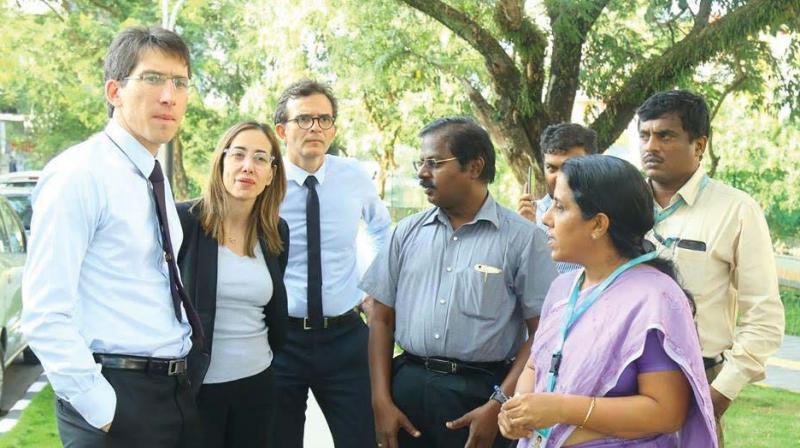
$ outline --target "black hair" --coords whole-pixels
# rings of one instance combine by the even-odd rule
[[[676,114],[680,117],[683,129],[687,132],[692,141],[700,137],[708,137],[710,132],[710,122],[708,105],[702,97],[689,91],[679,90],[658,92],[647,99],[637,110],[639,121],[647,121],[657,119],[672,113]]]
[[[440,139],[440,143],[446,144],[448,149],[458,160],[462,170],[469,161],[480,158],[484,159],[484,166],[479,179],[491,184],[495,178],[495,150],[488,132],[471,118],[460,116],[440,118],[426,125],[419,133],[420,138],[434,134]]]
[[[565,162],[561,168],[561,173],[565,176],[570,189],[584,219],[589,220],[601,212],[609,218],[608,232],[613,245],[621,256],[632,259],[653,250],[652,244],[645,240],[645,235],[654,227],[653,199],[650,188],[638,169],[626,161],[612,156],[590,155],[583,157],[571,158]],[[675,266],[669,259],[656,258],[645,263],[652,266],[678,282]],[[693,313],[695,309],[692,295],[684,289],[687,296]]]
[[[338,110],[337,101],[330,87],[315,80],[307,79],[303,79],[293,83],[283,91],[278,100],[274,114],[274,124],[285,123],[289,120],[287,113],[287,102],[291,99],[311,96],[317,94],[325,95],[331,103],[333,117],[336,118]]]
[[[566,152],[574,147],[582,147],[588,155],[597,153],[597,135],[595,131],[578,124],[570,123],[560,123],[552,125],[546,127],[540,137],[540,146],[542,154],[557,154]]]
[[[148,49],[157,50],[178,58],[186,64],[189,75],[191,78],[191,66],[188,48],[182,38],[174,32],[155,26],[153,27],[130,27],[119,33],[109,47],[104,60],[104,75],[105,81],[112,80],[123,80],[130,75],[138,63],[143,50]],[[113,116],[114,106],[108,103],[108,117]]]

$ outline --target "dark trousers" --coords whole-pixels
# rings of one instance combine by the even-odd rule
[[[305,330],[292,326],[288,327],[286,343],[275,354],[273,364],[275,379],[277,405],[273,446],[283,448],[298,448],[303,446],[303,441],[307,396],[310,388],[319,404],[332,433],[334,443],[337,448],[363,448],[376,446],[371,403],[367,351],[368,329],[361,320],[357,319],[348,324],[321,330]]]
[[[198,445],[198,416],[194,398],[186,375],[171,376],[153,375],[140,371],[105,369],[101,371],[115,391],[117,399],[116,408],[110,431],[106,433],[92,426],[67,402],[57,398],[56,403],[56,412],[59,431],[63,445],[68,448],[124,447],[193,447]]]
[[[274,414],[273,370],[269,368],[253,376],[229,382],[202,385],[197,400],[202,430],[203,446],[207,448],[227,447],[238,448],[243,447],[264,448],[268,446],[268,435],[272,430],[272,422]]]
[[[398,440],[401,448],[464,448],[469,434],[469,427],[453,430],[446,428],[445,423],[456,419],[487,402],[493,390],[493,386],[501,384],[508,372],[508,367],[499,368],[492,371],[476,371],[470,370],[455,374],[444,374],[426,370],[424,366],[412,363],[402,355],[393,359],[392,397],[395,404],[409,419],[422,434],[421,438],[414,438],[401,428],[398,432]],[[499,433],[492,446],[496,448],[507,448],[511,442],[503,438]]]

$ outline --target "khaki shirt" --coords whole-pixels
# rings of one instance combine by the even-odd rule
[[[647,239],[655,243],[662,256],[676,262],[680,284],[692,293],[697,307],[696,320],[704,358],[722,354],[726,362],[711,386],[729,399],[734,399],[745,385],[765,378],[765,362],[780,346],[784,331],[784,310],[780,299],[771,238],[762,210],[756,202],[746,193],[712,179],[705,182],[706,173],[699,168],[670,201],[670,205],[682,198],[686,203],[661,222],[647,235]],[[658,239],[678,238],[683,241],[668,247],[660,243]],[[656,211],[663,210],[656,204]]]

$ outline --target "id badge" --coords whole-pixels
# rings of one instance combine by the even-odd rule
[[[527,448],[540,448],[544,447],[547,441],[547,438],[539,433],[535,431],[534,430],[534,434],[530,441],[530,442]]]

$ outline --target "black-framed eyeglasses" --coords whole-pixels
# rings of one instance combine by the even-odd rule
[[[174,87],[178,90],[185,90],[189,88],[191,83],[189,77],[179,76],[169,76],[165,74],[156,72],[144,72],[137,76],[134,76],[123,78],[123,81],[135,80],[142,81],[151,86],[163,86],[170,79],[173,83]]]
[[[327,130],[334,126],[336,117],[327,114],[316,116],[307,115],[303,114],[304,115],[299,115],[292,119],[286,120],[288,122],[295,122],[299,128],[306,130],[311,129],[316,120],[321,130]]]
[[[264,167],[272,165],[275,165],[276,157],[263,151],[258,151],[249,156],[246,150],[239,148],[227,148],[223,150],[223,152],[227,158],[239,163],[244,163],[248,158],[252,160],[255,165],[259,167]]]
[[[441,164],[454,160],[458,159],[458,157],[453,157],[439,160],[432,158],[428,158],[412,162],[414,167],[415,171],[419,171],[423,167],[429,170],[432,170],[436,168]]]

